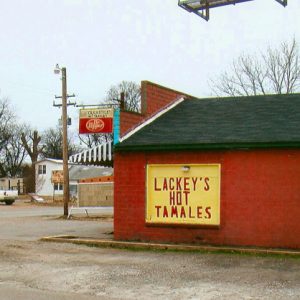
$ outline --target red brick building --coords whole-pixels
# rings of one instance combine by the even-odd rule
[[[234,245],[291,248],[300,249],[300,95],[278,95],[232,98],[196,99],[148,82],[143,82],[143,113],[123,124],[122,133],[144,120],[144,123],[123,137],[120,143],[115,146],[114,167],[115,190],[114,235],[116,240],[133,240],[167,242],[177,242],[220,245]],[[174,190],[181,195],[191,193],[197,182],[202,184],[200,198],[194,198],[194,206],[185,206],[183,198],[177,204],[171,203],[174,199],[170,196],[170,202],[163,206],[164,197],[163,192],[174,195]],[[221,176],[211,175],[204,177],[188,175],[195,168],[208,170],[213,166],[218,166]],[[209,203],[210,197],[204,196],[211,183],[212,195],[217,206],[202,203]],[[164,172],[168,167],[182,175],[182,179]],[[150,171],[152,166],[159,169],[153,182]],[[210,223],[215,214],[217,219]],[[123,113],[123,119],[130,116]]]

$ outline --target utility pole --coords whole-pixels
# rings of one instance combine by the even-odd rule
[[[55,73],[57,74],[62,73],[62,96],[55,96],[55,98],[62,98],[62,104],[57,104],[53,103],[53,107],[54,106],[62,107],[62,126],[63,148],[63,194],[64,212],[64,216],[68,217],[68,205],[70,196],[69,193],[69,180],[68,157],[68,145],[67,128],[68,124],[67,105],[76,105],[76,103],[67,103],[67,98],[71,97],[75,97],[75,95],[67,95],[67,77],[66,70],[65,66],[60,69],[58,65],[56,65]]]

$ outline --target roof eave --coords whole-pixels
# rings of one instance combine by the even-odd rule
[[[141,151],[172,151],[181,150],[179,151],[186,150],[240,150],[257,149],[280,148],[300,148],[300,141],[298,142],[256,142],[234,143],[221,143],[199,144],[176,144],[154,145],[125,145],[117,144],[115,147],[115,151],[118,152]]]

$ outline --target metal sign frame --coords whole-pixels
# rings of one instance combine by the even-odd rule
[[[227,5],[233,5],[244,2],[252,1],[254,0],[178,0],[178,5],[189,12],[195,13],[197,15],[204,19],[204,20],[208,21],[210,16],[210,8],[214,8]],[[284,6],[284,7],[287,6],[287,0],[274,0],[277,2]]]
[[[167,226],[171,225],[182,226],[220,226],[220,215],[221,175],[221,165],[216,163],[208,164],[195,164],[148,164],[146,170],[146,192],[145,215],[145,222],[149,225]]]

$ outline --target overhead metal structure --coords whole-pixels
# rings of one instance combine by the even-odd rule
[[[229,5],[233,5],[238,4],[244,2],[253,1],[255,0],[179,0],[178,5],[189,12],[195,13],[196,14],[207,21],[209,20],[210,14],[210,9],[222,6]],[[287,6],[287,1],[289,0],[274,0],[284,6]]]

